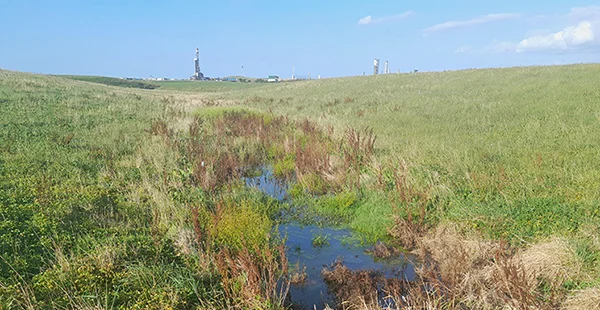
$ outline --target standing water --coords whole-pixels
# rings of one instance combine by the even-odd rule
[[[291,284],[289,295],[294,308],[307,309],[322,309],[327,305],[335,305],[335,300],[328,290],[327,284],[321,275],[322,268],[332,265],[335,261],[340,260],[351,270],[367,269],[377,271],[388,277],[403,277],[407,280],[413,280],[415,276],[414,269],[406,257],[402,255],[385,260],[377,259],[364,253],[368,248],[356,241],[351,230],[345,229],[337,229],[329,227],[318,227],[313,225],[303,226],[294,222],[281,224],[279,231],[285,238],[288,259],[291,264],[297,264],[301,270],[306,266],[306,280],[299,284]],[[286,200],[286,183],[276,179],[268,169],[263,169],[261,176],[245,179],[247,186],[256,188],[268,195],[282,201]],[[322,244],[312,244],[315,238],[320,239]]]

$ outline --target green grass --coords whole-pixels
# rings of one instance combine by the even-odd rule
[[[168,95],[114,87],[56,77],[0,71],[0,219],[0,307],[65,308],[194,308],[200,304],[209,308],[225,308],[232,301],[225,299],[221,279],[214,266],[216,255],[199,252],[194,228],[209,231],[217,246],[241,247],[242,241],[252,249],[270,246],[271,217],[278,207],[274,202],[243,188],[228,191],[227,196],[234,208],[227,209],[213,226],[208,209],[213,202],[210,195],[195,187],[182,184],[187,172],[181,170],[178,153],[166,146],[162,130],[173,132],[183,141],[187,138],[176,126],[186,128],[184,121],[193,115],[186,103]],[[210,113],[216,116],[230,110],[214,108]]]
[[[190,206],[207,205],[208,195],[194,188],[180,189],[189,171],[180,168],[187,163],[164,143],[184,143],[189,137],[179,133],[173,141],[147,132],[156,124],[166,123],[171,131],[185,131],[190,116],[215,118],[227,111],[268,111],[295,119],[307,118],[336,129],[334,137],[341,138],[345,127],[372,127],[377,137],[375,159],[383,165],[407,162],[407,181],[415,190],[428,193],[427,224],[449,221],[493,239],[505,239],[518,246],[556,236],[565,236],[574,244],[594,284],[598,282],[600,249],[592,237],[600,230],[600,105],[600,90],[596,84],[600,65],[567,66],[498,69],[356,77],[271,84],[215,82],[143,82],[160,87],[160,91],[150,92],[102,85],[130,87],[101,77],[75,77],[95,84],[65,78],[0,71],[0,277],[0,303],[12,299],[21,304],[24,286],[38,297],[38,307],[65,307],[74,300],[53,291],[67,288],[77,301],[89,306],[80,296],[97,296],[93,304],[144,307],[156,300],[161,306],[186,307],[186,303],[209,297],[207,304],[218,308],[219,281],[200,256],[176,254],[194,227],[190,221]],[[316,214],[333,217],[373,240],[385,239],[396,212],[391,171],[384,172],[385,189],[374,189],[378,177],[371,168],[365,168],[361,180],[363,189],[319,197],[308,197],[301,185],[291,187],[298,200],[309,201]],[[256,225],[248,236],[264,244],[270,213],[279,207],[253,197],[234,200]],[[212,231],[217,240],[236,248],[248,222],[224,212],[225,227]],[[295,158],[291,154],[273,163],[280,175],[292,174]],[[316,191],[328,187],[320,177],[304,185]],[[282,145],[263,151],[270,156],[281,155]],[[231,106],[197,109],[202,102]],[[208,101],[195,102],[196,92],[202,94]],[[251,195],[238,188],[230,195]]]
[[[600,142],[600,109],[596,103],[600,96],[600,90],[596,87],[595,76],[600,73],[600,65],[572,65],[567,66],[472,70],[450,72],[371,76],[283,83],[264,88],[250,89],[244,92],[214,95],[216,99],[233,100],[239,105],[268,110],[295,118],[307,117],[338,129],[338,135],[348,126],[373,128],[378,137],[376,145],[380,160],[405,160],[410,168],[411,178],[423,188],[430,188],[431,193],[445,200],[440,217],[460,222],[483,221],[479,224],[491,225],[501,217],[527,228],[522,230],[527,237],[539,237],[554,233],[567,234],[577,228],[567,224],[556,224],[557,231],[535,226],[537,217],[554,218],[553,209],[559,214],[577,213],[576,219],[597,225],[600,200],[600,163],[597,159]],[[499,234],[513,234],[509,231],[495,231]],[[558,221],[569,220],[558,215]]]
[[[224,81],[153,81],[148,83],[159,86],[161,90],[166,90],[186,92],[207,92],[211,93],[235,91],[265,87],[265,84],[255,83],[228,82]]]
[[[270,86],[271,84],[248,82],[250,83],[218,81],[154,81],[126,80],[118,78],[95,76],[61,75],[58,76],[68,79],[101,84],[128,88],[151,89],[156,89],[185,92],[200,92],[213,93],[233,91]]]
[[[325,235],[317,234],[319,235],[315,235],[312,240],[311,243],[314,248],[321,248],[328,247],[330,244],[329,239],[330,239],[329,235]]]
[[[175,109],[166,107],[168,100],[156,99],[95,84],[86,84],[62,78],[0,71],[0,250],[0,299],[18,308],[33,303],[32,308],[79,307],[96,305],[128,308],[156,302],[165,306],[182,307],[191,300],[197,302],[198,288],[181,282],[180,273],[189,273],[183,280],[201,282],[211,273],[197,272],[174,254],[173,240],[161,237],[165,232],[153,227],[153,207],[143,189],[143,177],[135,162],[149,136],[144,130],[156,119],[171,119]],[[135,277],[143,277],[155,282],[151,288]],[[167,274],[160,281],[154,278],[160,271]],[[211,292],[202,296],[215,296],[210,286],[204,287]],[[182,299],[166,298],[169,292]]]
[[[69,79],[87,82],[102,84],[111,86],[115,86],[128,88],[151,89],[156,89],[160,87],[160,85],[155,84],[144,81],[130,80],[126,80],[118,78],[105,77],[99,76],[81,76],[67,75],[63,75],[59,77],[61,77]]]

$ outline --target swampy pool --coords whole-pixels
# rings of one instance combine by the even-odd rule
[[[415,277],[414,269],[406,256],[402,255],[388,259],[376,259],[365,252],[372,246],[361,244],[351,230],[333,227],[310,225],[302,225],[296,221],[284,221],[279,227],[279,232],[285,239],[289,263],[293,266],[306,267],[307,280],[300,284],[292,284],[289,293],[290,299],[295,309],[322,309],[327,305],[332,306],[336,304],[334,297],[330,294],[326,283],[321,276],[321,272],[324,267],[330,266],[337,260],[342,260],[345,266],[353,270],[366,269],[375,270],[389,277],[401,277],[412,281]],[[286,192],[286,183],[276,179],[270,170],[265,168],[260,176],[245,179],[247,186],[254,187],[271,196],[281,201],[287,201]],[[313,246],[313,239],[319,236],[329,242],[322,246]]]

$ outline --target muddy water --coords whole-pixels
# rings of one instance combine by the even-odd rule
[[[334,298],[328,291],[327,285],[321,276],[321,272],[324,267],[329,266],[337,260],[342,260],[347,267],[353,270],[364,269],[376,270],[390,277],[399,277],[411,280],[415,278],[414,269],[406,257],[402,255],[384,260],[376,259],[365,252],[369,247],[358,242],[351,230],[331,227],[320,227],[312,225],[301,225],[294,221],[286,223],[284,218],[284,224],[279,226],[279,231],[286,240],[287,253],[290,264],[294,265],[298,264],[301,270],[306,267],[307,280],[302,284],[292,284],[289,294],[294,308],[301,309],[323,309],[326,304],[332,306],[336,303]],[[263,174],[258,177],[246,179],[246,185],[257,188],[269,195],[282,201],[286,201],[286,186],[284,182],[279,181],[273,177],[271,171],[263,168]],[[318,248],[312,245],[313,239],[317,236],[324,236],[329,244]]]

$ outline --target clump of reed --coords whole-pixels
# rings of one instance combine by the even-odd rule
[[[430,227],[430,223],[427,222],[427,208],[431,198],[428,189],[423,190],[423,188],[413,185],[409,177],[409,168],[405,161],[400,161],[397,167],[391,167],[393,179],[394,190],[390,199],[393,206],[396,211],[394,218],[394,224],[387,232],[404,247],[408,249],[412,249],[416,247],[418,239],[422,237]]]
[[[307,191],[314,194],[322,194],[339,191],[345,188],[360,188],[360,178],[374,154],[376,137],[371,129],[357,130],[349,128],[341,138],[336,139],[333,127],[324,128],[308,120],[292,121],[284,117],[241,110],[220,110],[220,112],[208,112],[204,115],[197,115],[189,125],[189,136],[171,145],[179,149],[191,173],[190,184],[214,192],[241,176],[246,169],[267,164],[273,165],[278,177],[295,177],[296,181]],[[159,123],[153,123],[150,133],[169,137],[169,132]]]
[[[288,267],[288,263],[284,246],[280,245],[276,247],[253,248],[243,247],[237,251],[224,248],[217,253],[216,260],[216,266],[221,279],[227,303],[227,308],[234,309],[261,309],[268,305],[269,308],[276,309],[284,308],[290,284],[290,280],[286,278]]]
[[[192,173],[189,181],[194,185],[210,192],[217,191],[230,182],[239,178],[246,169],[265,164],[269,145],[275,141],[282,140],[284,118],[241,111],[226,111],[215,117],[208,117],[196,116],[189,126],[189,135],[180,150]]]

